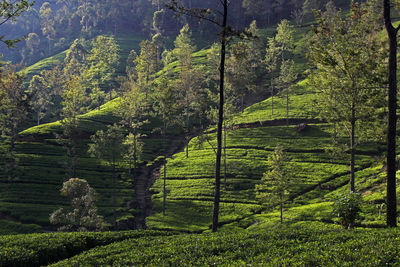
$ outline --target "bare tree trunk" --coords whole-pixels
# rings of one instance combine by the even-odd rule
[[[289,88],[287,88],[286,99],[286,126],[290,125],[289,124]]]
[[[190,124],[189,107],[189,100],[187,96],[186,111],[186,142],[187,142],[186,147],[186,158],[190,157],[189,156],[189,128]],[[189,92],[187,91],[186,93],[188,94]]]
[[[166,212],[166,155],[165,153],[163,163],[164,167],[163,178],[163,216],[165,216]],[[166,141],[166,127],[164,124],[164,140],[165,146],[167,142]]]
[[[113,228],[116,229],[116,198],[116,183],[115,166],[115,161],[113,161]]]
[[[137,138],[136,140],[137,136],[138,135],[134,134],[134,179],[136,179],[137,163]]]
[[[352,114],[350,140],[350,186],[350,193],[355,192],[355,109],[353,105],[352,107]]]
[[[218,228],[219,209],[220,199],[220,175],[221,161],[222,139],[222,135],[224,108],[224,83],[226,48],[227,23],[228,9],[228,0],[223,0],[223,6],[224,10],[223,15],[222,29],[221,44],[221,52],[220,75],[220,81],[219,104],[219,117],[217,131],[217,145],[216,166],[215,181],[214,204],[213,215],[212,232],[216,232]]]
[[[37,116],[37,126],[41,125],[40,124],[40,111],[38,111]]]
[[[283,198],[281,194],[280,197],[280,223],[283,224]]]
[[[271,79],[271,101],[272,107],[271,105],[272,115],[274,115],[274,90],[273,83],[273,79]]]
[[[226,129],[226,124],[224,121],[224,188],[226,192],[227,184],[227,158],[226,147],[227,137],[226,133],[227,127]]]
[[[15,145],[15,141],[16,139],[13,133],[10,140],[9,155],[10,159],[9,160],[8,180],[12,183],[15,177],[16,161],[14,151]]]
[[[397,113],[396,115],[397,107],[397,57],[397,36],[399,29],[399,25],[396,29],[392,24],[390,10],[390,0],[383,0],[384,10],[384,20],[390,44],[388,74],[389,85],[388,96],[388,120],[387,143],[387,227],[397,227],[397,212],[396,189],[396,133]]]

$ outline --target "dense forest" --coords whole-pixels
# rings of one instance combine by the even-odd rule
[[[227,265],[231,266],[256,265],[276,266],[297,265],[374,266],[398,264],[400,253],[397,204],[397,91],[398,1],[380,0],[353,1],[341,0],[223,0],[35,1],[18,0],[0,5],[0,207],[0,266],[139,265]]]

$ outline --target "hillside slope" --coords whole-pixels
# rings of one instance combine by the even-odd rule
[[[274,112],[272,116],[272,97],[249,107],[235,117],[233,128],[228,130],[226,136],[226,175],[222,165],[221,224],[236,227],[246,228],[254,224],[265,225],[276,225],[279,220],[279,213],[265,208],[256,198],[254,188],[268,168],[267,158],[278,144],[286,150],[290,160],[289,165],[292,172],[291,180],[296,183],[290,190],[290,202],[284,216],[291,222],[309,220],[314,221],[333,222],[334,218],[331,212],[331,203],[339,194],[348,192],[349,168],[348,156],[333,158],[326,150],[332,143],[332,126],[316,119],[317,113],[313,101],[317,95],[306,82],[302,80],[289,94],[290,98],[288,126],[286,126],[286,92],[284,91],[274,97]],[[175,155],[167,161],[167,213],[164,217],[161,212],[162,200],[162,178],[158,179],[153,187],[155,208],[154,214],[147,219],[148,227],[156,229],[175,229],[189,231],[203,231],[209,228],[212,214],[215,161],[216,134],[212,130],[202,136],[194,138],[190,141],[189,158],[182,152]],[[356,176],[357,188],[362,192],[365,203],[363,224],[383,225],[383,217],[378,217],[377,205],[384,202],[383,174],[382,165],[376,164],[376,158],[384,148],[381,144],[367,143],[358,147],[356,158]],[[308,127],[303,131],[295,131],[298,123],[307,123]]]

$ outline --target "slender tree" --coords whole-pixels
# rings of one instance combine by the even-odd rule
[[[227,71],[226,72],[227,82],[231,84],[232,92],[236,96],[237,100],[235,101],[242,111],[244,109],[244,98],[246,94],[254,89],[254,83],[256,76],[253,68],[252,67],[252,54],[255,52],[250,49],[249,42],[242,40],[231,46],[229,55],[226,66]]]
[[[219,106],[217,130],[217,146],[215,170],[216,168],[215,177],[214,204],[213,212],[212,231],[216,232],[218,228],[220,200],[220,192],[221,182],[220,178],[221,174],[222,137],[224,113],[224,92],[225,72],[226,50],[227,41],[232,29],[227,25],[229,2],[228,0],[221,0],[221,3],[223,11],[218,13],[221,17],[216,19],[210,16],[211,10],[209,9],[193,9],[191,10],[179,5],[176,0],[172,0],[167,6],[171,9],[179,14],[183,14],[193,16],[210,22],[217,26],[221,29],[220,36],[220,65],[219,72],[220,70],[219,85]]]
[[[116,172],[116,168],[119,160],[121,160],[123,156],[123,150],[124,146],[123,143],[124,135],[120,126],[116,125],[108,126],[108,129],[106,131],[100,130],[94,135],[91,138],[92,143],[89,146],[89,151],[90,155],[99,159],[105,160],[112,168],[113,184],[113,227],[116,228],[116,185],[117,181]]]
[[[44,2],[41,7],[40,10],[40,15],[42,31],[43,35],[47,37],[48,43],[48,55],[52,54],[51,53],[51,40],[53,40],[56,34],[53,16],[53,12],[49,3],[48,2]]]
[[[388,77],[389,86],[388,95],[388,119],[387,142],[387,217],[387,227],[397,227],[397,211],[396,188],[396,137],[397,115],[397,55],[398,43],[397,39],[400,26],[395,27],[392,22],[391,15],[391,0],[383,0],[383,14],[385,26],[389,40],[389,54]]]
[[[350,146],[350,191],[355,192],[355,155],[357,142],[356,137],[362,135],[365,129],[371,126],[371,121],[377,117],[378,106],[382,104],[383,96],[382,88],[384,68],[383,51],[377,37],[380,28],[376,15],[372,9],[354,4],[349,15],[343,18],[338,11],[327,11],[318,18],[319,24],[313,28],[314,34],[310,41],[309,58],[315,68],[315,72],[310,76],[310,80],[320,91],[319,105],[323,108],[321,115],[329,121],[337,124],[349,136]]]
[[[269,156],[267,163],[270,169],[264,173],[260,184],[256,185],[256,197],[264,201],[268,201],[270,205],[276,205],[278,202],[280,209],[280,222],[283,223],[283,206],[287,198],[291,186],[290,173],[290,168],[286,165],[289,160],[286,156],[282,148],[278,145],[275,149],[272,155]]]
[[[154,94],[153,95],[153,107],[156,113],[161,117],[162,121],[162,126],[160,130],[163,136],[164,140],[164,145],[167,146],[167,138],[166,134],[170,126],[177,122],[177,116],[178,108],[176,94],[173,87],[167,77],[161,77],[156,85]],[[163,187],[163,216],[166,212],[166,174],[167,170],[166,165],[166,155],[164,155],[163,170],[163,178],[164,182]]]
[[[78,147],[78,143],[81,137],[80,132],[78,126],[78,117],[82,112],[83,108],[86,98],[85,90],[81,83],[79,76],[70,76],[68,80],[62,93],[62,99],[63,97],[62,106],[62,118],[61,122],[63,133],[57,137],[61,143],[66,147],[67,151],[67,156],[68,160],[67,164],[68,172],[68,178],[76,177],[76,167],[78,159],[77,149]]]
[[[8,145],[7,153],[7,165],[6,167],[9,181],[13,181],[16,177],[17,165],[17,159],[15,153],[15,144],[19,135],[19,132],[28,118],[28,113],[30,110],[30,101],[31,95],[25,90],[24,83],[24,77],[16,72],[14,67],[12,66],[8,68],[1,68],[0,73],[0,138],[4,138]]]
[[[112,84],[116,70],[116,66],[119,60],[119,47],[114,38],[113,37],[99,36],[92,42],[92,48],[87,57],[88,66],[82,75],[86,87],[91,90],[90,97],[95,108],[99,108],[104,101],[106,92],[110,93],[110,99],[111,101]]]
[[[191,126],[190,121],[193,114],[195,112],[193,107],[198,100],[199,91],[202,79],[202,68],[198,66],[193,66],[192,55],[196,48],[192,43],[190,30],[188,25],[186,24],[181,30],[175,41],[175,47],[172,51],[172,53],[177,59],[178,64],[180,68],[179,71],[179,79],[176,79],[175,86],[179,95],[180,101],[183,111],[183,123],[185,131],[187,144],[186,147],[186,157],[189,158],[189,135]]]
[[[147,104],[145,100],[145,93],[141,91],[137,83],[129,78],[122,82],[121,87],[123,88],[124,92],[121,97],[121,101],[119,107],[118,105],[117,114],[122,117],[121,124],[128,129],[129,134],[126,140],[127,144],[129,144],[129,150],[126,156],[128,157],[129,161],[129,174],[131,174],[131,164],[133,159],[133,170],[134,178],[136,177],[137,161],[139,157],[140,149],[139,139],[144,136],[138,132],[142,126],[149,122],[145,118]]]
[[[160,64],[158,57],[158,52],[157,45],[154,43],[146,40],[140,43],[141,51],[139,56],[135,59],[136,69],[137,81],[136,81],[142,92],[144,92],[146,96],[146,101],[147,101],[151,92],[151,85],[154,79],[152,76],[159,70]]]
[[[41,120],[46,117],[50,107],[52,104],[51,99],[52,101],[52,91],[51,93],[50,88],[47,84],[43,77],[36,75],[32,77],[32,78],[29,85],[29,90],[34,96],[32,100],[32,105],[37,115],[37,125],[40,125]]]

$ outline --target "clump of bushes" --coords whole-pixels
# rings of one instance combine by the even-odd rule
[[[334,215],[338,217],[340,223],[344,229],[353,229],[355,221],[358,217],[359,213],[361,210],[361,198],[359,194],[353,192],[351,193],[340,197],[333,203],[333,211]]]
[[[50,215],[50,223],[57,225],[62,225],[57,229],[60,231],[100,231],[105,229],[106,225],[102,216],[98,215],[97,207],[95,206],[96,196],[95,190],[91,187],[86,180],[77,178],[72,178],[65,182],[64,182],[61,190],[61,195],[69,198],[71,204],[70,210],[66,211],[65,212],[63,207],[55,211]]]

